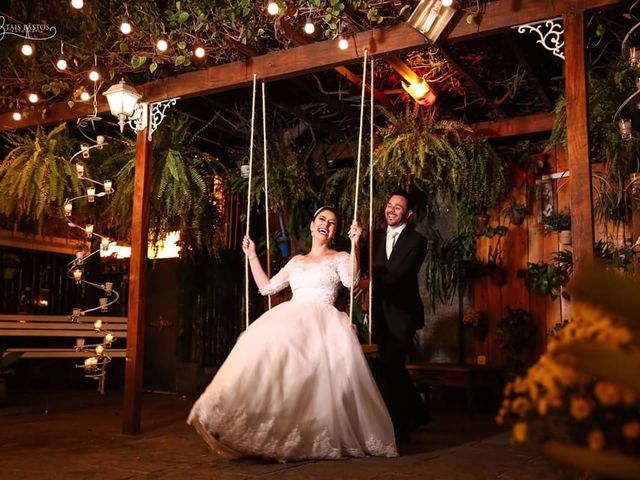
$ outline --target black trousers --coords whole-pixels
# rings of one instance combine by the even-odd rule
[[[379,349],[379,360],[375,369],[375,377],[392,420],[397,437],[407,437],[410,431],[416,426],[428,420],[428,413],[425,405],[414,385],[406,368],[405,359],[412,345],[415,331],[411,330],[404,332],[394,332],[386,327],[386,322],[379,321],[377,331],[374,337]]]

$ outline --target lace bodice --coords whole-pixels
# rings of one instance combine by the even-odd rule
[[[351,264],[350,255],[345,252],[340,252],[334,255],[326,257],[319,261],[307,261],[303,256],[299,255],[293,258],[275,275],[271,279],[269,283],[260,289],[261,295],[272,295],[290,286],[293,293],[292,301],[309,301],[333,304],[337,295],[340,282],[349,289],[358,279],[351,276]]]

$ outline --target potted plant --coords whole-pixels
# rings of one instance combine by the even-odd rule
[[[476,340],[480,341],[484,340],[488,331],[488,325],[486,317],[484,313],[469,307],[464,314],[462,322],[465,327],[471,330],[472,334]]]
[[[529,213],[529,210],[526,204],[518,203],[513,197],[510,202],[504,211],[504,215],[508,216],[512,225],[518,226],[522,225],[526,217]]]
[[[497,327],[497,338],[500,349],[503,350],[510,365],[518,371],[525,365],[521,357],[525,349],[534,347],[537,333],[537,327],[532,316],[526,309],[514,308],[507,306],[507,315],[498,322]]]
[[[564,212],[554,211],[547,215],[543,219],[543,224],[545,231],[550,232],[554,231],[558,232],[558,238],[560,243],[564,245],[568,245],[572,243],[571,236],[571,216],[569,212]]]
[[[508,231],[507,227],[503,225],[499,225],[495,227],[488,226],[485,230],[483,234],[489,238],[496,236],[499,238],[494,246],[490,246],[489,249],[487,262],[485,266],[486,270],[486,274],[490,277],[491,281],[497,286],[501,286],[507,283],[507,271],[502,262],[503,251],[502,248],[502,239]]]
[[[534,263],[528,262],[526,270],[518,270],[518,276],[525,279],[525,285],[528,290],[541,295],[548,295],[554,300],[559,296],[561,287],[565,285],[569,279],[569,275],[568,271],[554,264],[542,262]]]

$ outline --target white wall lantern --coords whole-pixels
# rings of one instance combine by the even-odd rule
[[[166,108],[176,104],[177,98],[150,104],[143,102],[137,103],[142,96],[134,87],[127,85],[123,78],[119,83],[111,86],[104,94],[107,98],[111,113],[118,118],[118,123],[120,127],[120,131],[124,132],[124,125],[128,123],[131,128],[136,132],[142,132],[149,126],[148,140],[151,140],[153,132],[157,129],[165,116]]]

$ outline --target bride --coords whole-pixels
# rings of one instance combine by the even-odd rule
[[[316,211],[311,222],[312,249],[308,254],[295,256],[271,280],[266,276],[256,255],[255,244],[248,236],[244,238],[242,247],[249,260],[253,277],[262,295],[271,295],[290,286],[293,293],[292,299],[276,306],[257,319],[241,336],[210,384],[193,406],[188,420],[217,455],[229,459],[244,456],[258,456],[283,461],[309,459],[333,459],[371,455],[389,457],[397,456],[392,423],[347,316],[333,306],[340,284],[350,288],[357,280],[357,254],[353,270],[349,253],[336,251],[329,247],[338,230],[338,218],[332,207],[325,206]],[[362,231],[355,221],[348,232],[356,247]]]

